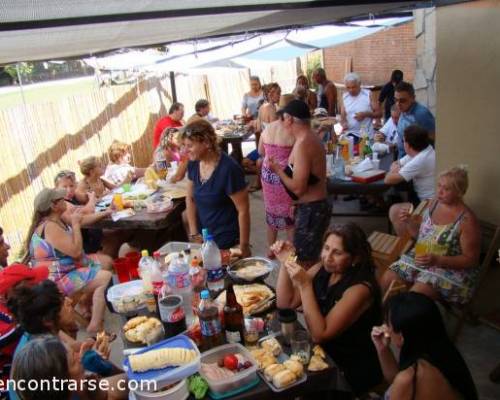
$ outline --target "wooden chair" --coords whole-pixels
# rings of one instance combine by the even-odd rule
[[[500,227],[481,221],[481,230],[483,241],[483,248],[487,249],[482,254],[478,277],[472,290],[472,295],[470,300],[468,303],[461,305],[450,304],[442,301],[440,302],[449,313],[457,318],[457,323],[450,336],[455,341],[459,335],[467,318],[474,315],[472,309],[477,296],[480,292],[481,287],[490,268],[493,264],[500,245]]]
[[[376,231],[374,230],[368,239],[372,249],[372,254],[377,270],[376,274],[378,279],[392,263],[399,259],[401,255],[407,252],[413,245],[414,241],[408,234],[401,236],[392,235]],[[420,217],[428,204],[428,201],[422,201],[412,214],[412,218],[416,218]]]

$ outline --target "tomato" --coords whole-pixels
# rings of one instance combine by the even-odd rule
[[[224,362],[224,367],[230,370],[237,370],[238,368],[238,361],[237,357],[233,354],[228,354],[230,355],[226,355],[223,360]]]

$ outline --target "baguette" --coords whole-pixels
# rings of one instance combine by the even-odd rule
[[[131,369],[135,372],[142,372],[150,370],[160,369],[171,366],[179,366],[187,364],[193,361],[196,357],[196,351],[182,348],[165,348],[161,349],[153,350],[141,354],[128,356]]]

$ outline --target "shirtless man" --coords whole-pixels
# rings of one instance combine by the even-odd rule
[[[287,132],[295,137],[295,143],[289,158],[289,165],[286,170],[282,170],[279,164],[270,158],[270,167],[280,178],[289,194],[295,201],[295,226],[294,243],[298,262],[306,268],[312,266],[319,258],[322,245],[322,238],[329,224],[331,213],[331,205],[328,201],[326,187],[326,157],[324,147],[316,134],[311,130],[310,123],[311,115],[308,107],[302,100],[294,100],[278,112],[282,119],[284,128]]]

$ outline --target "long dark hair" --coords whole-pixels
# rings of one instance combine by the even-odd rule
[[[406,369],[417,363],[419,359],[425,359],[438,369],[445,377],[453,388],[462,394],[465,400],[475,400],[479,398],[469,370],[463,358],[448,336],[440,312],[433,300],[422,294],[414,292],[407,292],[395,296],[389,299],[385,309],[385,318],[395,332],[402,334],[404,341],[400,354],[399,366],[400,370]]]
[[[7,306],[23,329],[31,334],[38,334],[51,333],[48,323],[52,325],[55,330],[59,330],[59,324],[60,312],[63,306],[64,298],[62,294],[55,283],[49,280],[46,280],[38,284],[30,287],[24,286],[18,287],[13,290],[7,302]]]
[[[331,234],[340,237],[342,241],[343,250],[349,254],[353,258],[354,262],[352,267],[348,268],[343,279],[354,279],[362,275],[366,281],[370,284],[371,288],[376,304],[380,304],[381,299],[380,288],[375,277],[375,266],[371,252],[371,248],[366,235],[362,229],[355,223],[349,222],[345,224],[338,224],[334,225],[326,231],[323,240],[323,244]]]
[[[30,390],[20,390],[17,388],[16,392],[21,399],[26,400],[45,398],[50,398],[52,400],[65,400],[70,398],[71,393],[68,386],[70,375],[68,369],[67,353],[63,344],[54,336],[42,336],[42,337],[31,340],[15,355],[12,366],[12,379],[17,382],[23,380],[26,382],[33,380],[37,381],[40,385],[36,391]],[[57,391],[50,383],[48,387],[44,387],[42,382],[47,381],[52,382],[53,378],[59,379],[63,383]]]
[[[21,255],[21,263],[26,264],[30,261],[30,251],[29,253],[30,247],[31,239],[35,231],[42,221],[49,216],[52,211],[52,208],[45,212],[42,212],[35,210],[33,215],[31,224],[26,235],[24,245],[22,250],[23,252]]]

